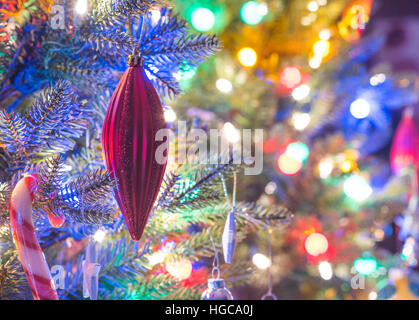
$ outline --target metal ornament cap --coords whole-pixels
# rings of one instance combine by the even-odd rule
[[[201,299],[204,300],[234,300],[233,296],[230,291],[226,288],[225,287],[225,283],[224,279],[218,278],[212,278],[208,279],[208,287],[203,293]]]

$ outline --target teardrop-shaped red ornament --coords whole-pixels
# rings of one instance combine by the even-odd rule
[[[125,72],[111,98],[107,111],[103,127],[102,138],[103,151],[107,167],[115,181],[114,193],[120,209],[123,215],[129,232],[133,240],[140,240],[152,208],[160,189],[167,162],[168,141],[156,141],[156,134],[161,129],[166,129],[167,125],[164,119],[163,109],[157,93],[151,82],[147,77],[140,61],[135,59]],[[156,160],[156,149],[164,143],[165,159]]]
[[[390,155],[390,161],[393,171],[397,172],[406,167],[410,165],[418,165],[419,155],[419,131],[414,119],[413,110],[409,108],[404,113],[395,133],[391,148]]]

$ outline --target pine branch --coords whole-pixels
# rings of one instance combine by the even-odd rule
[[[202,208],[221,200],[223,197],[220,193],[220,186],[219,179],[221,175],[229,175],[239,167],[230,162],[226,164],[220,164],[203,168],[198,168],[194,165],[195,170],[194,172],[180,176],[172,173],[170,177],[164,181],[163,191],[157,203],[159,209],[174,212],[178,210],[190,210]]]
[[[93,19],[100,22],[115,21],[125,21],[126,18],[135,14],[141,14],[145,12],[149,7],[155,3],[155,1],[151,0],[144,1],[144,0],[104,0],[100,1],[96,0],[92,2],[94,8],[92,13]]]
[[[0,114],[0,143],[4,145],[9,153],[15,154],[14,158],[21,157],[27,154],[28,145],[29,141],[28,129],[28,125],[24,117],[19,114],[11,113],[10,114],[3,110]]]
[[[110,294],[114,300],[116,294],[121,298],[127,298],[127,294],[133,286],[133,284],[138,282],[146,277],[149,270],[146,260],[139,251],[140,243],[130,240],[129,237],[124,237],[119,240],[111,242],[107,242],[98,252],[98,260],[101,267],[99,278],[99,295],[100,299],[110,299]],[[82,266],[82,256],[77,260],[77,267],[75,271],[71,265],[67,268],[73,270],[67,280],[68,286],[66,290],[60,292],[62,296],[69,298],[80,298],[81,294]]]
[[[211,55],[214,54],[221,49],[221,45],[218,39],[215,35],[205,35],[201,34],[197,35],[170,38],[162,37],[161,39],[157,39],[149,44],[150,48],[145,48],[144,53],[145,61],[156,66],[167,64],[174,64],[181,65],[187,60],[189,66],[195,66]]]
[[[35,200],[35,211],[42,214],[48,214],[63,215],[67,220],[87,224],[100,224],[112,222],[114,215],[114,208],[111,193],[111,189],[113,182],[108,172],[102,169],[98,169],[94,171],[88,171],[76,179],[67,183],[65,178],[62,173],[64,165],[60,156],[56,156],[37,166],[38,177],[39,181],[39,191]]]
[[[27,286],[27,281],[24,273],[20,263],[18,260],[16,255],[12,255],[7,261],[0,261],[0,300],[20,300],[24,299],[24,294],[26,290]]]
[[[249,215],[256,219],[261,220],[268,222],[269,221],[276,222],[280,221],[284,223],[288,223],[290,219],[293,219],[293,214],[286,208],[282,206],[278,205],[269,207],[265,207],[256,203],[240,202],[236,206],[236,211],[245,214]]]
[[[40,198],[49,199],[54,192],[59,188],[59,184],[63,178],[63,159],[60,154],[47,159],[41,163],[37,166],[38,178],[38,185],[39,189],[38,193]]]
[[[88,224],[100,224],[112,222],[114,215],[114,209],[112,201],[111,190],[113,183],[108,172],[98,168],[97,170],[88,172],[78,178],[74,181],[62,186],[57,196],[52,201],[51,205],[54,210],[61,210],[66,217],[72,221]]]
[[[86,107],[84,103],[75,103],[74,94],[71,90],[69,82],[58,82],[54,87],[50,87],[37,97],[27,115],[28,121],[28,133],[30,136],[30,141],[33,152],[43,156],[47,156],[59,152],[64,152],[73,149],[76,139],[80,137],[86,128],[90,110]]]
[[[9,184],[5,183],[0,183],[0,225],[2,225],[8,221],[9,209],[9,202],[11,194],[11,190]]]

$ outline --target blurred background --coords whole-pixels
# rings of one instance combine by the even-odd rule
[[[167,100],[169,121],[195,116],[210,127],[224,128],[233,143],[242,128],[264,128],[264,171],[260,176],[241,176],[238,180],[238,199],[245,201],[256,201],[264,205],[282,204],[295,214],[292,223],[282,230],[272,230],[272,264],[269,259],[269,233],[265,231],[254,234],[238,246],[237,259],[251,259],[256,268],[249,285],[230,288],[236,299],[259,299],[267,290],[269,275],[272,280],[272,291],[280,299],[419,299],[419,282],[416,275],[419,236],[417,170],[419,162],[418,55],[419,2],[406,0],[261,0],[257,1],[229,0],[200,1],[175,0],[175,11],[187,19],[196,31],[216,33],[223,42],[223,50],[196,68],[186,66],[177,74],[184,94],[174,102]]]

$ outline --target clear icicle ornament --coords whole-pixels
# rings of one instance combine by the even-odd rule
[[[231,211],[228,215],[227,217],[225,226],[222,237],[223,251],[224,255],[224,259],[226,263],[231,263],[235,249],[236,245],[236,229],[235,222],[234,211]]]
[[[221,178],[226,199],[228,204],[232,209],[230,213],[228,214],[225,225],[222,237],[223,253],[225,262],[231,264],[234,253],[236,246],[236,230],[234,209],[236,204],[236,187],[237,181],[236,174],[234,171],[234,176],[232,200],[232,205],[230,202],[228,195],[227,187],[223,175]]]
[[[233,296],[229,290],[225,287],[225,283],[224,279],[220,278],[220,271],[219,266],[218,251],[217,251],[211,235],[210,234],[210,238],[214,249],[215,254],[213,264],[212,274],[212,278],[208,279],[208,288],[202,293],[201,300],[234,300]]]

